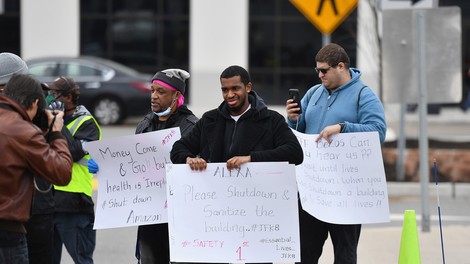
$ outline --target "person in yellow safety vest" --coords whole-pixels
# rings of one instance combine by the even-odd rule
[[[87,142],[101,139],[101,130],[99,124],[86,108],[78,103],[80,92],[80,88],[72,78],[68,77],[58,77],[54,82],[49,84],[48,96],[47,98],[51,108],[64,106],[64,123],[68,129],[62,131],[68,140],[69,148],[73,158],[72,179],[68,185],[64,186],[54,186],[55,191],[54,196],[55,204],[54,227],[54,263],[59,264],[61,260],[62,250],[63,244],[75,263],[86,264],[93,263],[93,254],[96,242],[96,232],[93,228],[94,220],[94,204],[92,198],[92,179],[93,175],[89,173],[87,164],[90,157],[84,146]]]

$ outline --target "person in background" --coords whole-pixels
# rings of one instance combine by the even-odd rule
[[[101,139],[101,130],[99,125],[95,119],[85,107],[79,104],[80,87],[75,83],[74,79],[67,77],[58,77],[55,81],[49,84],[47,99],[51,106],[59,105],[63,105],[64,109],[64,122],[68,131],[63,131],[64,134],[68,133],[72,136],[69,140],[69,148],[73,158],[72,179],[68,185],[64,186],[54,186],[55,191],[54,196],[55,205],[54,224],[54,263],[59,264],[61,260],[62,250],[63,244],[74,262],[78,264],[88,264],[93,263],[93,254],[96,242],[96,232],[93,228],[94,220],[94,204],[92,198],[92,174],[88,172],[88,168],[87,164],[90,157],[85,147],[87,142]]]
[[[0,93],[2,93],[3,89],[6,84],[14,74],[28,74],[28,69],[27,65],[20,57],[15,54],[7,52],[2,52],[0,55]]]
[[[349,57],[344,49],[336,44],[328,44],[319,51],[316,56],[316,71],[322,83],[309,89],[301,101],[301,114],[297,113],[300,109],[292,99],[287,100],[286,105],[289,126],[301,132],[309,134],[318,134],[316,141],[325,140],[331,143],[331,137],[339,133],[377,131],[381,142],[385,141],[386,126],[384,109],[381,102],[372,90],[360,80],[361,74],[359,70],[350,67]],[[324,243],[330,233],[334,249],[335,263],[348,264],[357,263],[357,248],[361,229],[361,225],[342,225],[323,222],[299,208],[301,256],[301,263],[317,263],[322,253]]]
[[[63,112],[57,110],[51,111],[45,109],[46,105],[41,83],[32,77],[24,74],[13,74],[0,95],[0,144],[3,154],[0,163],[0,263],[16,263],[25,264],[29,263],[25,224],[30,217],[34,185],[34,175],[43,178],[47,181],[59,185],[65,185],[69,183],[71,178],[72,158],[67,146],[67,142],[60,132],[63,126]],[[37,116],[42,116],[46,121],[46,138],[43,131],[31,121]],[[16,55],[6,55],[2,53],[0,57],[0,64],[5,59],[22,63]]]
[[[221,91],[224,100],[217,109],[206,112],[189,134],[176,141],[171,151],[171,159],[173,163],[180,164],[187,163],[194,170],[204,170],[207,166],[207,162],[226,162],[228,170],[239,168],[241,164],[249,162],[284,161],[298,165],[303,162],[303,151],[296,137],[287,125],[283,116],[276,112],[268,109],[264,102],[252,89],[252,83],[248,72],[242,67],[234,65],[227,68],[220,74]]]
[[[179,127],[182,136],[187,135],[196,123],[198,119],[187,107],[184,103],[184,97],[186,84],[186,80],[190,77],[189,73],[181,69],[168,69],[157,72],[151,80],[151,95],[150,100],[151,112],[144,116],[143,120],[138,123],[135,133],[138,134],[151,132],[174,127]],[[136,251],[136,257],[141,264],[166,264],[170,263],[169,246],[168,223],[161,224],[145,225],[138,227]],[[92,158],[89,163],[89,168],[90,172],[95,173],[99,170],[99,166]]]

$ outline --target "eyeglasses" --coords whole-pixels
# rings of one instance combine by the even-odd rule
[[[327,67],[329,68],[319,68],[315,67],[315,70],[318,75],[320,72],[324,74],[326,74],[332,66]]]

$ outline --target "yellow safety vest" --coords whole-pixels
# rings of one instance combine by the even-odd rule
[[[90,155],[86,154],[83,158],[78,161],[73,163],[72,170],[72,176],[71,180],[68,185],[64,186],[58,186],[54,185],[55,189],[60,191],[77,193],[83,193],[91,197],[92,195],[92,181],[93,175],[88,172],[88,160],[90,159]],[[101,131],[100,127],[95,119],[91,116],[87,115],[83,115],[68,124],[67,127],[73,136],[74,136],[79,127],[86,121],[92,119],[96,124],[98,128],[99,132],[99,139],[101,139]]]

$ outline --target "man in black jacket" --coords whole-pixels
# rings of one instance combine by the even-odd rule
[[[185,82],[190,76],[188,72],[178,69],[167,69],[156,73],[152,79],[151,90],[151,104],[152,112],[146,115],[142,121],[137,125],[136,134],[145,133],[175,127],[179,127],[182,136],[186,136],[193,127],[198,119],[184,104]],[[140,261],[141,264],[151,264],[155,263],[162,264],[166,264],[170,263],[169,250],[168,224],[143,225],[138,227],[137,244],[137,249],[136,256]]]
[[[276,112],[268,109],[261,98],[252,90],[252,84],[248,72],[240,66],[230,66],[222,72],[220,77],[221,89],[224,100],[220,106],[216,109],[206,112],[189,134],[184,136],[174,144],[171,153],[171,159],[173,163],[188,163],[193,170],[204,170],[207,166],[207,162],[227,162],[227,169],[236,169],[242,164],[248,162],[287,161],[296,165],[303,162],[303,151],[297,139],[288,126],[283,116]]]
[[[146,133],[176,127],[180,128],[181,135],[185,137],[194,126],[198,119],[184,104],[185,82],[190,76],[189,72],[179,69],[168,69],[157,72],[153,77],[151,83],[151,112],[144,116],[143,120],[138,123],[135,134]],[[145,225],[138,227],[136,253],[136,257],[140,264],[166,264],[170,263],[169,246],[168,223],[161,224]],[[99,169],[99,165],[91,158],[88,165],[89,172],[96,173]]]

